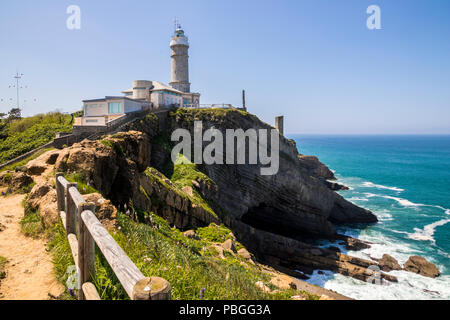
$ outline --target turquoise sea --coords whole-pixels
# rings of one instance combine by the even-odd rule
[[[296,142],[300,154],[315,155],[333,171],[339,182],[348,186],[350,190],[340,192],[346,199],[375,213],[380,222],[362,229],[346,227],[339,227],[338,232],[375,243],[371,248],[357,252],[348,251],[348,254],[366,258],[370,256],[378,258],[385,253],[392,255],[402,264],[412,255],[420,255],[437,265],[441,272],[441,276],[434,279],[424,277],[404,271],[394,271],[390,273],[398,277],[399,282],[386,285],[370,284],[327,271],[321,274],[316,271],[308,281],[357,299],[450,299],[450,136],[360,136],[290,135]],[[321,243],[326,247],[331,243]]]

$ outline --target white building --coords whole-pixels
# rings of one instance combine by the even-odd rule
[[[151,102],[153,108],[160,108],[181,107],[183,104],[183,92],[177,90],[160,82],[156,81],[142,80],[137,80],[133,82],[133,88],[123,91],[126,97],[137,100],[143,100]]]
[[[80,118],[75,119],[74,125],[79,126],[102,126],[106,125],[111,121],[130,113],[142,110],[146,108],[151,109],[167,108],[187,106],[198,106],[200,103],[200,93],[190,93],[188,58],[189,41],[180,25],[177,25],[175,32],[170,42],[171,54],[171,79],[170,86],[157,81],[143,80],[134,80],[132,89],[121,91],[126,95],[123,97],[107,97],[99,99],[87,100],[83,100],[83,106],[84,116]]]
[[[100,99],[84,100],[83,103],[83,108],[84,116],[80,118],[76,118],[74,125],[87,126],[105,126],[108,122],[122,117],[128,114],[150,108],[151,104],[147,101],[143,100],[136,100],[125,97],[120,97],[109,96]]]

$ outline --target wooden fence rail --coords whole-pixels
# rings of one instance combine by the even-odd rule
[[[95,215],[95,205],[91,203],[86,203],[82,195],[78,192],[76,183],[69,183],[64,177],[62,173],[56,173],[57,202],[60,216],[66,232],[74,260],[77,268],[78,280],[78,300],[99,300],[100,297],[95,287],[91,282],[95,276],[95,244],[99,248],[130,298],[134,300],[167,300],[171,298],[171,286],[165,279],[158,277],[145,277],[103,226]]]

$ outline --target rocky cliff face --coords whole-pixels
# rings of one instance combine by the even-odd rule
[[[271,176],[264,176],[260,174],[260,165],[202,165],[202,170],[218,185],[218,192],[210,196],[214,202],[220,205],[228,214],[227,218],[239,220],[256,228],[288,236],[309,235],[323,237],[330,237],[334,235],[333,223],[369,223],[377,221],[376,217],[370,212],[352,204],[330,189],[324,181],[335,178],[333,173],[315,157],[299,155],[294,141],[285,138],[280,136],[280,162],[278,174]],[[227,112],[210,110],[189,110],[181,109],[170,117],[172,131],[178,128],[185,128],[193,132],[193,120],[202,120],[204,129],[212,127],[221,131],[225,135],[225,129],[272,129],[272,127],[264,123],[254,116],[237,110]]]
[[[260,165],[198,165],[189,175],[175,166],[170,159],[171,144],[169,137],[173,129],[184,128],[193,131],[194,120],[202,120],[204,128],[213,127],[223,132],[227,129],[273,129],[253,115],[237,110],[192,110],[180,109],[175,112],[158,117],[151,115],[127,125],[124,131],[97,141],[85,140],[61,151],[55,165],[56,171],[81,173],[86,179],[86,183],[92,186],[120,209],[144,221],[147,217],[142,212],[153,212],[163,217],[171,224],[181,229],[214,223],[223,223],[232,229],[238,239],[248,247],[261,260],[277,267],[310,271],[315,268],[329,269],[362,279],[369,277],[372,273],[366,268],[371,262],[315,247],[302,242],[305,238],[336,238],[334,223],[370,223],[378,221],[372,213],[349,202],[332,190],[327,180],[335,178],[333,173],[316,158],[298,154],[295,142],[280,136],[280,159],[279,172],[272,176],[261,176]]]

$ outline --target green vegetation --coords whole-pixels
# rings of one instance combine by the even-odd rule
[[[20,222],[21,232],[25,235],[36,239],[42,237],[45,231],[45,226],[42,218],[40,215],[39,211],[34,212],[30,211],[26,211],[24,216]]]
[[[144,172],[152,181],[157,182],[166,188],[171,190],[182,197],[188,198],[193,203],[201,207],[213,216],[217,218],[217,214],[211,207],[207,201],[191,186],[193,185],[192,181],[196,179],[203,179],[209,183],[213,183],[210,179],[196,168],[195,164],[189,163],[183,163],[177,160],[176,164],[175,164],[172,176],[170,180],[157,170],[155,168],[149,167]],[[184,187],[192,187],[192,196],[181,189]],[[158,202],[158,199],[152,199],[152,201]],[[183,156],[179,156],[184,158],[187,161]]]
[[[208,227],[196,229],[202,239],[196,240],[186,238],[181,231],[170,227],[164,219],[152,213],[144,213],[150,217],[150,225],[133,221],[126,215],[119,213],[117,218],[120,228],[110,231],[113,237],[142,272],[146,276],[159,276],[168,280],[172,287],[172,299],[202,299],[200,292],[204,289],[204,299],[208,300],[219,299],[288,299],[294,295],[302,295],[310,299],[318,298],[295,290],[281,290],[271,294],[264,292],[254,284],[259,280],[270,288],[274,287],[270,282],[270,276],[262,272],[257,266],[247,263],[239,256],[227,253],[224,259],[220,258],[214,248],[209,247],[213,243],[209,239],[220,240],[226,238],[230,230],[222,226],[212,225]],[[57,278],[65,285],[68,276],[66,272],[67,268],[74,264],[69,245],[63,226],[60,221],[54,228],[48,245],[53,258]],[[96,274],[93,281],[102,299],[129,299],[105,258],[97,250],[96,255]],[[212,234],[218,229],[221,236],[217,237]]]
[[[117,154],[122,156],[126,156],[125,153],[124,149],[120,142],[120,138],[116,138],[115,136],[112,136],[108,139],[104,139],[99,142],[106,146],[113,149]]]
[[[0,120],[0,163],[3,163],[40,146],[52,140],[57,132],[63,131],[68,132],[72,130],[72,126],[71,121],[72,117],[58,112],[52,112],[45,114],[40,114],[30,117],[24,118],[20,118],[20,114]]]
[[[179,108],[175,110],[177,111],[170,112],[170,116],[179,118],[183,121],[189,123],[195,120],[203,120],[208,121],[216,119],[223,119],[224,117],[236,114],[247,116],[252,115],[244,110],[235,109],[221,108],[207,108],[203,109],[189,108]]]
[[[78,191],[82,194],[98,193],[98,191],[93,187],[88,184],[87,179],[83,173],[77,172],[76,172],[69,174],[65,175],[66,180],[69,182],[76,182]]]
[[[6,277],[5,267],[7,262],[9,261],[5,258],[6,257],[0,256],[0,281]]]
[[[28,163],[30,161],[35,159],[40,156],[46,152],[55,149],[51,147],[48,148],[44,148],[39,150],[33,154],[26,158],[21,161],[15,163],[8,166],[3,167],[5,168],[0,169],[0,172],[5,171],[12,171],[20,169],[20,167],[22,167]]]

